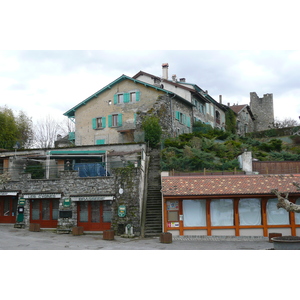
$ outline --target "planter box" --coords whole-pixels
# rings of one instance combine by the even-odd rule
[[[76,236],[81,235],[83,235],[83,227],[81,226],[77,226],[79,227],[73,227],[72,230],[72,234]]]
[[[114,230],[104,230],[103,233],[103,240],[114,240]]]
[[[161,233],[160,236],[160,242],[163,243],[172,243],[172,234],[169,232],[163,232],[165,233]]]
[[[34,223],[30,223],[29,226],[29,231],[35,232],[39,232],[40,230],[40,224]]]
[[[272,238],[272,240],[274,244],[274,250],[300,250],[300,237],[296,236],[283,236],[281,237],[276,237]]]

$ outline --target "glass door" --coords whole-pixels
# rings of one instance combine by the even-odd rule
[[[16,221],[17,201],[17,197],[0,197],[0,223],[15,223]]]

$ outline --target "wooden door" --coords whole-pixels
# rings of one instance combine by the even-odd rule
[[[41,228],[56,228],[57,226],[58,214],[59,199],[31,199],[30,202],[30,223],[39,223]]]
[[[0,197],[0,223],[15,223],[16,221],[17,201],[17,197],[10,197],[6,196],[8,197]]]
[[[77,206],[78,212],[78,216],[77,225],[83,227],[85,231],[101,231],[105,230],[110,229],[111,225],[111,205],[110,201],[80,201]]]

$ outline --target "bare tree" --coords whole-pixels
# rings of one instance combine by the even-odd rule
[[[34,147],[41,148],[52,148],[54,147],[54,143],[57,138],[58,135],[63,135],[66,130],[62,124],[62,123],[56,120],[52,117],[52,116],[48,115],[43,119],[39,120],[34,126]]]
[[[295,120],[291,118],[286,118],[282,120],[278,119],[275,119],[273,124],[274,126],[274,128],[284,128],[291,127],[300,126],[300,125],[299,121]]]

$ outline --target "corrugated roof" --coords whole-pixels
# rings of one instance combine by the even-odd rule
[[[211,176],[192,176],[186,177],[180,176],[162,177],[162,192],[164,196],[182,196],[186,195],[195,196],[224,195],[263,194],[271,194],[271,189],[277,189],[281,192],[300,193],[293,184],[293,182],[300,182],[300,175],[255,175]]]

